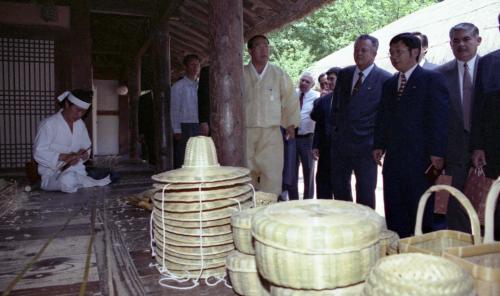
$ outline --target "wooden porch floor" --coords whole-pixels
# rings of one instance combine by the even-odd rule
[[[54,192],[35,191],[30,193],[20,192],[6,200],[0,200],[3,205],[8,204],[9,210],[0,217],[0,291],[6,295],[193,295],[237,295],[231,290],[220,283],[214,287],[206,286],[202,280],[199,287],[185,291],[164,288],[158,284],[159,272],[149,264],[155,262],[151,257],[149,246],[149,212],[125,204],[124,198],[128,195],[141,192],[151,187],[150,174],[133,173],[123,176],[118,183],[106,187],[82,189],[73,194]],[[92,249],[89,253],[89,244]]]

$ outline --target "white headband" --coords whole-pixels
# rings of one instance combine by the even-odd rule
[[[64,93],[57,97],[58,101],[61,102],[65,99],[68,98],[69,101],[75,105],[83,109],[87,109],[89,108],[91,104],[83,101],[78,98],[75,96],[69,91],[65,91]]]

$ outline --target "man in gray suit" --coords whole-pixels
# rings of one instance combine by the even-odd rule
[[[463,191],[470,164],[469,139],[470,139],[472,108],[474,97],[474,85],[479,58],[477,54],[477,49],[481,42],[478,28],[474,25],[470,23],[460,23],[451,28],[449,33],[450,39],[450,44],[455,59],[437,68],[438,71],[444,74],[447,79],[450,97],[448,139],[448,146],[445,161],[445,173],[452,176],[452,185],[458,189]],[[456,230],[470,232],[470,227],[468,217],[466,213],[455,199],[450,199],[448,207],[448,228]]]
[[[391,77],[390,73],[377,67],[374,63],[379,43],[375,37],[368,35],[361,35],[356,39],[354,47],[354,58],[356,65],[345,68],[339,72],[332,102],[332,121],[333,126],[331,140],[331,166],[332,188],[334,199],[352,201],[351,184],[351,176],[353,172],[356,178],[356,202],[375,209],[375,191],[377,180],[377,166],[371,156],[376,115],[381,96],[383,83]]]

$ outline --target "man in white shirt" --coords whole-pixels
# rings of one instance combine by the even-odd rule
[[[195,136],[199,135],[198,100],[198,83],[197,79],[200,71],[200,61],[197,55],[191,54],[184,57],[183,62],[185,69],[185,76],[173,85],[171,91],[171,121],[174,137],[174,168],[180,168],[183,164],[186,145],[189,138]]]
[[[474,99],[474,85],[479,58],[477,54],[477,49],[481,42],[478,28],[474,25],[470,23],[460,23],[451,28],[449,33],[450,39],[450,45],[455,59],[439,67],[437,70],[445,75],[448,82],[448,87],[450,95],[450,106],[448,132],[448,141],[449,143],[445,159],[445,173],[452,176],[452,185],[458,189],[463,191],[468,171],[470,167],[470,162],[469,141],[470,137],[472,108]],[[447,216],[448,222],[448,228],[456,230],[470,232],[470,226],[468,216],[461,206],[455,199],[450,199],[448,206],[449,212]]]
[[[249,64],[244,66],[243,73],[243,97],[245,109],[246,145],[246,151],[247,165],[251,172],[252,181],[257,189],[279,195],[282,190],[283,150],[283,143],[280,126],[286,128],[286,138],[292,138],[296,135],[294,129],[300,125],[300,112],[299,101],[290,78],[283,70],[269,62],[269,41],[266,36],[257,35],[249,39],[247,45],[251,60]]]
[[[312,89],[314,85],[314,79],[311,73],[306,72],[301,75],[297,92],[299,97],[301,120],[300,125],[296,131],[296,145],[297,157],[295,170],[297,171],[297,177],[300,163],[302,168],[304,183],[304,199],[312,198],[314,194],[314,159],[312,154],[313,134],[314,134],[315,122],[311,119],[310,114],[314,105],[314,101],[319,97],[319,93]],[[298,185],[296,181],[295,186]]]
[[[92,98],[92,91],[82,90],[74,90],[72,91],[66,91],[57,98],[63,108],[55,114],[43,120],[40,124],[34,143],[34,158],[38,164],[38,171],[42,178],[41,187],[43,190],[54,191],[60,191],[72,193],[83,187],[103,186],[112,182],[108,176],[100,180],[96,180],[88,176],[85,169],[84,162],[87,161],[90,155],[91,142],[85,124],[81,119],[90,106]]]

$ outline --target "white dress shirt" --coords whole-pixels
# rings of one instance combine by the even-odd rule
[[[298,135],[304,135],[309,134],[314,132],[315,125],[315,121],[310,118],[310,114],[313,108],[313,104],[315,100],[319,97],[319,92],[311,89],[304,94],[303,100],[303,104],[301,110],[301,122],[298,131]],[[301,92],[298,88],[297,93],[300,99]]]
[[[173,132],[177,134],[181,133],[181,123],[198,123],[198,95],[197,97],[198,83],[196,80],[192,80],[187,77],[185,77],[173,84],[171,91],[171,121]]]
[[[371,64],[371,65],[362,71],[357,67],[356,66],[352,81],[351,88],[351,94],[357,81],[359,77],[359,72],[363,72],[362,82],[364,82],[364,81],[374,67],[374,64]]]

